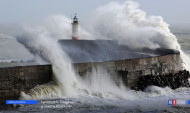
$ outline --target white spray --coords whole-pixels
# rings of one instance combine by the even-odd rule
[[[189,70],[190,68],[190,59],[184,53],[181,49],[176,37],[170,32],[168,25],[163,21],[162,17],[158,16],[151,16],[147,17],[145,12],[139,9],[139,4],[135,2],[126,2],[123,4],[121,4],[117,2],[112,2],[107,5],[98,8],[93,14],[93,15],[91,23],[87,25],[92,25],[90,29],[93,33],[93,36],[95,36],[108,39],[114,39],[119,40],[120,43],[125,44],[132,48],[143,48],[145,47],[153,49],[161,47],[162,48],[175,49],[180,51],[183,62],[184,63],[185,63],[184,67]]]
[[[48,93],[55,93],[51,95],[56,95],[57,92],[57,97],[58,95],[63,96],[73,96],[73,91],[77,85],[77,83],[74,72],[72,69],[71,63],[69,57],[64,53],[56,40],[52,38],[49,32],[46,28],[41,26],[33,28],[32,28],[28,26],[23,29],[25,29],[25,33],[26,35],[21,36],[23,37],[18,37],[17,40],[25,45],[31,51],[35,53],[37,53],[52,64],[54,76],[53,81],[55,82],[49,83],[45,86],[47,86],[47,87],[41,86],[39,87],[41,88],[34,88],[34,89],[38,90],[36,91],[29,95],[32,98],[36,98],[31,96],[34,95],[38,95],[33,93],[40,93],[38,94],[40,95],[46,95],[46,91]],[[49,84],[53,84],[51,86],[54,88],[49,87],[48,88]],[[56,88],[59,88],[60,92],[58,92]],[[38,96],[38,98],[43,98],[42,96]],[[56,90],[50,90],[52,89],[56,89]],[[23,95],[25,94],[23,93],[22,93]]]
[[[113,99],[117,98],[122,99],[132,100],[136,98],[135,97],[132,93],[128,92],[129,90],[129,89],[125,87],[121,79],[122,78],[120,78],[114,74],[113,73],[111,74],[107,72],[107,68],[106,70],[105,67],[98,66],[92,70],[92,73],[88,73],[83,79],[78,79],[78,80],[83,91],[84,92],[79,92],[79,95],[86,94],[90,95],[91,96],[95,96],[103,98],[108,98]]]
[[[55,98],[74,96],[81,96],[88,95],[101,97],[106,98],[119,98],[128,99],[130,96],[131,100],[133,96],[126,93],[126,89],[121,83],[119,87],[117,85],[112,77],[101,67],[97,67],[97,69],[94,69],[92,73],[87,76],[90,78],[82,79],[80,77],[76,77],[74,72],[71,66],[71,62],[67,55],[62,50],[57,42],[57,37],[52,30],[49,30],[49,27],[45,26],[31,27],[27,25],[27,26],[24,27],[25,33],[25,35],[17,38],[18,41],[25,45],[31,52],[39,54],[40,56],[51,63],[53,67],[53,71],[54,75],[53,81],[43,85],[37,86],[35,88],[31,89],[29,93],[27,94],[23,93],[22,91],[20,99],[40,99]],[[63,37],[68,35],[69,34],[64,35],[62,33]],[[55,40],[53,36],[56,36]],[[63,23],[66,21],[62,21]]]
[[[108,73],[104,72],[100,69],[93,71],[89,78],[83,80],[79,77],[77,79],[72,69],[70,60],[67,56],[62,50],[57,43],[57,39],[66,39],[71,38],[71,20],[63,16],[57,15],[59,16],[54,16],[50,19],[49,19],[45,25],[34,29],[32,28],[25,28],[27,35],[17,39],[21,42],[28,48],[32,51],[36,52],[51,63],[53,66],[53,71],[55,76],[54,81],[44,85],[35,88],[27,95],[22,92],[21,99],[28,98],[33,99],[35,98],[40,99],[48,97],[72,96],[74,94],[81,94],[81,90],[86,92],[86,94],[101,96],[101,97],[114,96],[122,98],[131,98],[130,95],[127,95],[126,89],[122,87],[118,87]],[[177,41],[176,37],[171,33],[167,25],[161,17],[155,16],[146,17],[146,13],[139,9],[138,8],[138,3],[132,2],[127,2],[123,4],[116,2],[111,3],[101,7],[96,10],[93,15],[92,23],[87,25],[92,25],[90,29],[91,33],[85,32],[87,31],[81,28],[81,39],[96,39],[96,37],[101,38],[117,39],[120,43],[124,43],[132,48],[141,48],[145,47],[152,48],[159,48],[159,47],[179,50],[184,61],[189,62],[189,60],[181,50],[181,48]],[[185,65],[188,66],[188,64]]]

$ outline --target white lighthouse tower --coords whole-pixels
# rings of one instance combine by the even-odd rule
[[[76,13],[74,19],[73,17],[72,30],[72,40],[79,40],[80,36],[79,27],[78,17],[77,19]]]

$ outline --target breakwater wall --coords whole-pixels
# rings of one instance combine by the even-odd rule
[[[20,92],[23,91],[27,93],[29,90],[37,85],[40,85],[48,82],[51,81],[52,74],[52,70],[51,65],[40,65],[36,66],[24,66],[12,67],[8,67],[0,68],[0,102],[1,104],[5,103],[6,100],[17,99],[20,97]]]
[[[181,63],[180,54],[169,54],[171,55],[153,57],[145,58],[131,59],[123,60],[111,61],[103,62],[83,63],[79,63],[73,64],[74,70],[81,76],[86,76],[93,72],[92,71],[93,69],[97,70],[100,67],[104,69],[113,76],[120,76],[128,87],[132,87],[133,86],[138,82],[140,77],[142,76],[151,75],[153,76],[166,74],[171,73],[176,73],[181,70],[182,70]],[[0,98],[1,102],[0,103],[5,103],[6,98],[7,99],[18,99],[20,95],[20,92],[23,91],[26,93],[32,88],[36,86],[36,85],[40,85],[48,82],[51,81],[52,74],[52,70],[51,65],[33,65],[31,66],[24,66],[8,67],[0,68]]]
[[[89,75],[92,71],[93,70],[97,70],[98,68],[102,68],[106,70],[107,70],[107,72],[113,76],[120,76],[122,79],[125,85],[126,85],[129,87],[131,87],[135,85],[141,76],[152,75],[152,76],[169,74],[170,73],[176,73],[181,70],[182,70],[182,65],[181,67],[182,62],[180,56],[180,54],[170,54],[170,55],[154,57],[144,58],[132,59],[124,60],[120,60],[105,62],[84,63],[82,63],[74,64],[74,69],[80,76],[84,76]]]

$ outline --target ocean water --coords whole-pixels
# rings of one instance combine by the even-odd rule
[[[180,25],[175,25],[170,27],[172,33],[177,37],[178,41],[182,48],[186,53],[190,53],[189,49],[190,51],[190,26],[188,25],[182,25],[184,26]]]
[[[150,86],[145,92],[139,91],[135,91],[127,89],[121,89],[122,97],[119,93],[117,96],[117,89],[111,92],[107,92],[98,88],[98,92],[89,90],[78,91],[79,96],[70,97],[68,96],[56,97],[49,99],[43,99],[36,105],[27,105],[21,106],[17,108],[12,108],[8,110],[4,111],[0,111],[0,113],[21,113],[28,112],[39,113],[56,112],[54,113],[63,112],[74,112],[72,113],[79,112],[83,113],[94,112],[98,112],[102,113],[106,112],[113,113],[117,112],[146,113],[159,113],[163,112],[168,113],[172,112],[176,113],[181,112],[190,112],[190,105],[184,104],[186,105],[180,104],[182,105],[172,106],[168,105],[168,99],[173,99],[185,101],[190,100],[190,88],[181,88],[174,90],[167,87],[163,88],[158,87],[154,86]],[[18,43],[15,37],[15,33],[11,32],[11,30],[14,31],[16,29],[10,25],[8,30],[5,24],[4,26],[0,27],[0,65],[2,66],[7,65],[11,65],[16,62],[29,62],[34,60],[35,56],[28,51],[22,44]],[[188,54],[190,53],[190,26],[171,26],[171,31],[177,38],[183,50]],[[19,30],[16,34],[20,34]]]
[[[161,88],[154,86],[150,86],[151,91],[147,92],[133,91],[129,91],[127,92],[132,94],[137,98],[133,99],[129,99],[131,98],[126,99],[112,98],[104,98],[98,95],[94,96],[84,95],[77,98],[69,98],[65,97],[52,99],[47,99],[39,101],[39,104],[35,105],[28,105],[17,108],[11,109],[7,111],[2,111],[0,112],[11,113],[22,113],[27,111],[28,112],[41,113],[54,112],[56,113],[61,112],[76,113],[74,112],[87,113],[91,112],[93,113],[100,112],[98,113],[103,113],[107,112],[112,113],[120,112],[143,113],[159,113],[163,112],[168,113],[175,112],[173,113],[185,112],[183,113],[189,112],[190,108],[188,104],[182,105],[184,104],[174,106],[168,105],[168,99],[185,100],[185,101],[189,99],[190,98],[189,93],[190,93],[190,89],[188,88],[181,88],[174,90],[172,90],[166,87],[167,88]]]
[[[19,26],[17,25],[10,25],[2,24],[0,28],[0,62],[9,62],[24,61],[28,61],[33,59],[33,56],[23,45],[18,43],[18,41],[17,41],[15,36],[22,34],[22,31],[21,31]]]

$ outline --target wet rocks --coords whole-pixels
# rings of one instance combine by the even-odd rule
[[[144,90],[147,86],[151,85],[160,86],[158,87],[163,87],[167,86],[173,89],[175,89],[181,87],[190,87],[190,82],[189,84],[188,78],[190,78],[190,75],[188,71],[184,70],[182,71],[177,72],[179,73],[172,74],[172,73],[165,75],[158,75],[156,76],[152,75],[148,75],[140,77],[139,80],[136,85],[131,88],[131,89],[138,90]]]

